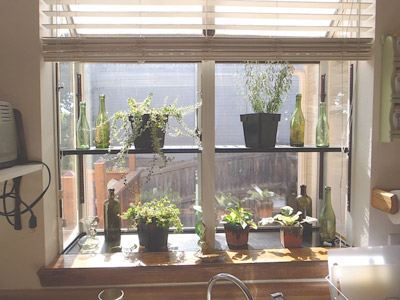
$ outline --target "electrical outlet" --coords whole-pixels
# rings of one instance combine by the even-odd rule
[[[400,233],[396,234],[389,234],[388,237],[388,245],[400,245]]]

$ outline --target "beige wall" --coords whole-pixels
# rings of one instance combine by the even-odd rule
[[[400,19],[398,15],[400,8],[400,0],[377,0],[376,7],[376,23],[374,61],[358,63],[358,82],[356,87],[357,95],[357,105],[355,113],[355,125],[353,167],[352,211],[355,245],[359,246],[376,245],[387,245],[388,233],[400,233],[400,225],[391,224],[385,214],[375,209],[370,207],[370,197],[372,188],[380,188],[387,189],[400,188],[400,140],[395,140],[390,143],[381,143],[379,139],[380,113],[380,96],[382,56],[380,38],[382,34],[395,33],[400,34]]]
[[[56,218],[56,202],[54,184],[55,173],[54,168],[54,162],[55,152],[54,147],[51,69],[51,65],[42,63],[41,56],[41,48],[39,36],[39,0],[0,0],[0,36],[2,42],[0,48],[0,99],[10,102],[13,106],[21,111],[23,118],[28,159],[45,161],[51,168],[53,183],[45,198],[34,208],[34,212],[38,219],[38,226],[34,232],[28,228],[29,213],[24,214],[22,218],[22,230],[16,231],[7,223],[4,217],[0,217],[0,235],[1,239],[0,254],[0,288],[33,288],[40,287],[36,273],[40,267],[51,262],[54,258],[58,249]],[[43,171],[24,176],[22,182],[22,199],[29,203],[38,196],[47,184],[47,172]]]

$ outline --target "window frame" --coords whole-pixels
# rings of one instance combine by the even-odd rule
[[[203,218],[205,223],[210,228],[214,228],[216,224],[214,216],[216,207],[215,200],[215,154],[221,152],[238,151],[234,149],[218,148],[215,144],[215,67],[216,61],[201,61],[198,65],[198,88],[200,92],[198,102],[201,98],[202,105],[199,111],[198,120],[198,125],[202,132],[202,149],[198,151],[198,162],[199,177],[198,182],[199,189],[198,196],[203,208]],[[318,171],[319,199],[322,199],[322,190],[327,176],[324,167],[326,164],[325,152],[342,152],[343,155],[347,154],[349,158],[351,154],[348,147],[342,150],[335,150],[331,147],[327,149],[322,148],[310,149],[298,149],[291,147],[291,149],[267,149],[261,152],[278,152],[282,151],[291,152],[315,152],[319,154],[318,167]],[[92,149],[84,152],[59,150],[59,155],[77,155],[78,167],[80,171],[79,182],[77,191],[79,201],[78,220],[85,215],[84,202],[84,188],[83,173],[84,167],[83,160],[83,156],[92,153]],[[215,232],[211,230],[207,230],[206,237],[212,247],[215,247]],[[80,63],[76,63],[77,65],[75,69],[81,72],[83,68]],[[318,199],[315,199],[316,203],[316,211],[319,212],[320,208]],[[79,103],[80,93],[73,93],[77,94],[76,103]],[[80,228],[79,232],[83,231],[80,223]],[[57,90],[60,91],[60,86],[57,86]],[[352,161],[348,159],[348,165]],[[64,243],[61,238],[60,244]],[[348,193],[348,203],[350,201]],[[72,86],[75,90],[76,85]],[[76,110],[79,108],[75,105]],[[78,234],[77,238],[81,237]]]

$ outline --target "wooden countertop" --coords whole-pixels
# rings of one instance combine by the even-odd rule
[[[327,248],[296,248],[291,249],[274,249],[252,250],[222,251],[223,259],[210,263],[203,262],[195,256],[195,252],[189,251],[182,252],[178,251],[162,252],[140,252],[127,255],[120,253],[94,254],[74,254],[60,255],[51,265],[41,268],[38,273],[42,286],[83,286],[106,285],[132,285],[207,282],[213,275],[223,272],[229,273],[245,280],[319,279],[323,278],[328,274],[327,257]]]

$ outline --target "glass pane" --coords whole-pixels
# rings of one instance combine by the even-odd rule
[[[216,145],[244,145],[243,127],[240,118],[240,114],[253,113],[252,108],[242,91],[243,88],[244,64],[216,64],[215,108],[216,120],[215,119],[216,141]],[[300,88],[299,75],[295,72],[292,79],[292,87],[287,97],[287,101],[281,107],[278,113],[282,115],[279,123],[277,135],[277,144],[289,144],[290,138],[290,120],[295,107],[295,95],[301,91]],[[304,67],[300,65],[296,65],[296,70],[302,70]]]
[[[120,198],[122,210],[127,210],[130,202],[139,201],[148,201],[166,196],[181,209],[181,218],[185,227],[194,227],[194,213],[193,206],[197,200],[196,192],[197,188],[197,155],[189,154],[183,154],[168,156],[174,160],[165,168],[160,169],[156,167],[149,182],[146,178],[153,160],[153,154],[131,154],[123,167],[130,185],[134,190],[134,194],[123,183],[120,172],[110,160],[113,155],[99,156],[85,156],[85,162],[87,211],[89,215],[97,214],[101,217],[99,229],[103,227],[103,221],[102,217],[104,201],[107,197],[107,187],[117,187],[121,190],[116,191]],[[197,104],[197,64],[84,64],[84,98],[88,105],[88,120],[91,128],[95,128],[95,122],[99,109],[99,94],[106,94],[106,109],[112,123],[112,117],[115,112],[128,109],[127,98],[133,98],[141,103],[151,92],[153,96],[151,106],[156,107],[171,103],[178,97],[178,106],[185,106]],[[194,139],[186,136],[171,137],[166,131],[165,146],[195,145]],[[188,127],[194,129],[196,125],[196,113],[191,113],[183,117]],[[169,125],[176,126],[175,120],[168,120]],[[119,146],[118,141],[112,141],[112,146]],[[157,160],[156,166],[161,165],[161,160]],[[123,226],[127,227],[128,223],[124,221]],[[94,142],[92,137],[92,147]]]
[[[197,180],[197,154],[190,154],[168,155],[172,160],[167,167],[161,169],[155,168],[153,173],[149,180],[147,180],[148,168],[153,158],[153,154],[130,154],[124,173],[126,180],[122,177],[121,171],[114,168],[112,160],[113,155],[108,156],[90,155],[85,156],[85,192],[87,204],[87,215],[98,215],[100,219],[99,229],[104,228],[103,220],[103,204],[107,197],[107,188],[114,188],[116,196],[119,198],[121,205],[121,210],[125,211],[129,208],[129,204],[140,201],[145,202],[166,197],[180,209],[180,217],[184,227],[194,227],[195,221],[195,216],[193,208],[198,202],[197,189],[198,191]],[[122,227],[127,228],[129,224],[127,220],[122,220]]]
[[[63,218],[62,222],[63,226],[63,239],[64,247],[68,245],[76,236],[78,233],[78,219],[77,182],[76,158],[73,156],[64,156],[61,158],[60,165],[61,183],[63,191]],[[63,89],[60,89],[60,105],[59,109],[60,113],[59,117],[60,147],[62,149],[74,148],[75,116],[75,104],[74,82],[73,77],[74,75],[72,63],[59,63],[60,77],[60,85]]]
[[[235,154],[216,154],[216,199],[217,217],[218,223],[221,219],[221,215],[226,214],[226,208],[231,207],[239,203],[249,211],[253,213],[254,220],[258,222],[262,217],[270,217],[279,212],[281,207],[287,205],[293,205],[296,193],[297,179],[297,153],[239,153]],[[261,199],[254,194],[258,189],[262,191],[267,195],[267,190],[271,193]]]
[[[106,98],[106,109],[110,118],[116,111],[128,109],[127,99],[132,98],[141,103],[151,92],[153,95],[151,107],[161,107],[166,101],[168,105],[178,98],[178,106],[185,106],[197,103],[197,64],[84,64],[84,99],[88,104],[87,114],[90,127],[94,128],[96,119],[99,109],[99,94],[105,94]],[[165,145],[194,145],[193,138],[183,136],[173,137],[166,135]],[[185,116],[183,120],[190,128],[195,128],[196,120],[196,114],[192,113]],[[174,121],[169,120],[170,125],[175,125]],[[115,142],[113,145],[118,146]]]

